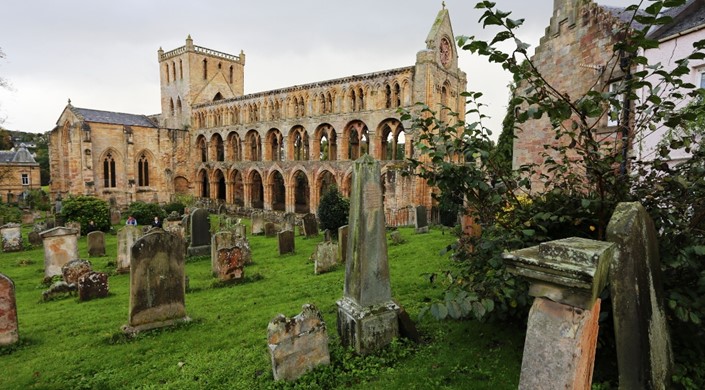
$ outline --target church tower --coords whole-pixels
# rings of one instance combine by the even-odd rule
[[[190,34],[186,40],[185,45],[165,53],[160,47],[158,52],[161,92],[161,118],[160,125],[164,127],[182,129],[192,127],[192,106],[204,103],[241,96],[244,92],[244,75],[245,55],[242,51],[238,56],[194,45]]]

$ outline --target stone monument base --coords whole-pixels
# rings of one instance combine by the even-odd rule
[[[168,327],[183,323],[187,323],[191,321],[190,317],[186,316],[186,317],[162,321],[158,321],[139,325],[136,326],[124,325],[120,328],[125,334],[129,336],[133,336],[141,332],[159,328]]]
[[[211,245],[205,245],[203,246],[192,247],[190,245],[187,250],[187,255],[190,256],[210,256],[211,254]]]
[[[344,346],[352,346],[359,355],[366,355],[391,343],[392,339],[399,336],[398,313],[400,309],[398,305],[392,301],[379,305],[363,307],[345,296],[337,302],[338,309],[337,326],[341,341]]]

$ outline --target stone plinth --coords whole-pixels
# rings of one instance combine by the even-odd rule
[[[529,315],[520,379],[519,389],[547,388],[564,389],[590,389],[597,339],[600,302],[599,297],[607,282],[610,261],[615,257],[616,246],[610,243],[579,238],[571,238],[544,243],[504,255],[508,270],[529,280],[531,284],[529,292],[535,299]]]
[[[337,322],[337,330],[345,346],[351,346],[358,354],[365,355],[373,352],[380,348],[389,344],[394,338],[399,336],[398,316],[399,306],[390,300],[386,304],[361,307],[353,300],[345,297],[337,302],[338,309]]]
[[[77,231],[63,227],[58,227],[39,233],[43,240],[44,252],[44,267],[45,277],[49,278],[56,275],[62,275],[61,267],[70,261],[79,258],[77,235]]]

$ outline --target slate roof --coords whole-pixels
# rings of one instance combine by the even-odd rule
[[[27,150],[24,144],[21,144],[17,150],[0,151],[0,163],[6,164],[15,163],[22,163],[37,164],[31,153]]]
[[[138,126],[154,128],[159,127],[145,115],[140,115],[99,110],[71,107],[72,112],[87,122],[91,122],[122,125],[133,126]]]
[[[667,25],[661,27],[653,31],[649,34],[649,38],[656,39],[661,39],[671,37],[688,30],[699,27],[705,27],[705,1],[699,0],[689,0],[684,5],[670,9],[664,15],[673,17],[673,22]]]

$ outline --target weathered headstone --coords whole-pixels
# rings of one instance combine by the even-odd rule
[[[304,215],[303,220],[303,230],[306,237],[310,237],[318,235],[319,233],[318,223],[315,214],[309,213]]]
[[[0,227],[0,234],[2,242],[2,246],[3,252],[12,252],[21,251],[23,248],[23,244],[21,230],[21,225],[13,223],[10,223]]]
[[[55,218],[47,218],[45,222],[46,222],[45,225],[46,225],[44,230],[47,230],[52,229],[56,227],[56,222]]]
[[[242,248],[234,246],[232,247],[221,247],[216,251],[217,260],[216,258],[217,275],[220,281],[240,280],[244,278],[245,257]]]
[[[619,387],[627,389],[662,389],[671,387],[670,379],[672,374],[673,358],[665,310],[657,235],[652,219],[640,203],[619,203],[616,208],[607,228],[607,239],[618,246],[618,255],[610,266],[610,289],[619,372]]]
[[[33,224],[35,219],[35,218],[34,214],[30,212],[25,212],[27,213],[23,213],[22,218],[22,224],[26,225]]]
[[[536,246],[515,251],[504,255],[505,262],[509,271],[530,280],[529,294],[535,298],[529,314],[520,378],[519,388],[526,389],[549,388],[562,389],[589,389],[591,385],[597,339],[600,308],[600,295],[608,283],[609,264],[615,256],[616,245],[607,242],[578,238],[569,238],[540,244]]]
[[[279,254],[281,255],[289,253],[295,253],[295,239],[294,232],[290,230],[286,230],[278,233],[278,244]]]
[[[232,226],[232,230],[236,236],[243,238],[246,238],[246,225],[239,223],[237,223]]]
[[[323,232],[324,237],[324,241],[329,242],[333,241],[332,240],[332,235],[329,229],[325,229]]]
[[[282,230],[288,230],[295,231],[295,228],[297,223],[296,218],[296,214],[294,213],[289,212],[284,215],[283,220],[283,226]]]
[[[121,213],[119,210],[115,209],[111,209],[110,212],[110,223],[113,225],[117,225],[121,223]]]
[[[29,243],[33,246],[38,246],[42,244],[42,240],[39,232],[37,231],[32,231],[28,233],[28,239]]]
[[[260,213],[254,213],[252,216],[251,228],[251,232],[253,235],[257,235],[265,233],[264,232],[264,218],[262,214]]]
[[[380,167],[379,162],[367,154],[354,162],[349,228],[351,232],[348,241],[344,290],[344,296],[338,303],[337,329],[343,346],[352,346],[357,353],[365,355],[387,345],[399,334],[397,313],[399,308],[391,299],[391,288],[387,255],[387,244]]]
[[[86,301],[97,298],[106,298],[109,292],[108,275],[102,272],[95,272],[91,271],[82,275],[78,280],[78,285],[79,301]]]
[[[346,262],[347,256],[348,232],[348,225],[345,225],[338,228],[338,258],[339,262],[344,263]]]
[[[129,334],[145,330],[172,325],[176,323],[189,320],[186,314],[185,305],[185,265],[182,240],[175,235],[160,230],[156,230],[138,239],[131,249],[130,296],[129,323],[123,327],[123,331]]]
[[[210,246],[211,240],[209,214],[207,210],[199,208],[194,210],[191,214],[190,219],[190,244],[188,250],[188,254],[191,256],[199,256],[208,255],[211,249]]]
[[[0,346],[6,346],[14,344],[19,340],[18,322],[14,283],[11,279],[0,272]]]
[[[316,307],[310,304],[302,306],[302,312],[289,320],[282,314],[277,315],[268,325],[268,344],[272,362],[274,380],[294,380],[319,365],[330,363],[327,329],[320,312]]]
[[[318,243],[315,254],[314,269],[314,274],[319,274],[327,272],[333,269],[338,265],[337,252],[337,244],[329,241]]]
[[[32,231],[34,231],[40,233],[43,231],[47,230],[47,226],[46,222],[44,223],[35,223],[33,226]]]
[[[103,231],[95,231],[87,234],[87,244],[88,252],[89,256],[105,256],[105,237]]]
[[[420,205],[415,208],[415,228],[416,233],[428,233],[428,220],[426,206]]]
[[[77,284],[81,276],[87,273],[92,272],[92,266],[90,262],[85,260],[79,259],[75,259],[70,261],[63,266],[61,268],[63,279],[69,285],[73,284]]]
[[[266,222],[264,228],[265,236],[268,237],[274,237],[276,236],[278,232],[275,224],[271,222]]]
[[[79,258],[77,231],[63,227],[58,227],[39,233],[43,240],[44,252],[44,267],[45,277],[49,278],[56,275],[62,275],[61,267],[70,261]]]
[[[137,241],[141,235],[141,229],[136,226],[127,225],[118,231],[118,235],[116,269],[119,273],[129,272],[130,265],[131,246]]]
[[[81,226],[80,222],[74,221],[70,221],[72,222],[67,222],[65,223],[65,227],[72,229],[76,231],[78,236],[81,236]]]
[[[222,231],[213,235],[211,245],[211,252],[212,274],[215,276],[221,273],[218,262],[219,257],[218,252],[221,248],[239,248],[240,252],[239,254],[242,258],[243,264],[250,264],[252,261],[249,243],[246,238],[237,236],[234,231]]]
[[[390,237],[394,245],[398,245],[404,243],[405,241],[401,234],[398,230],[397,230],[390,232]]]

